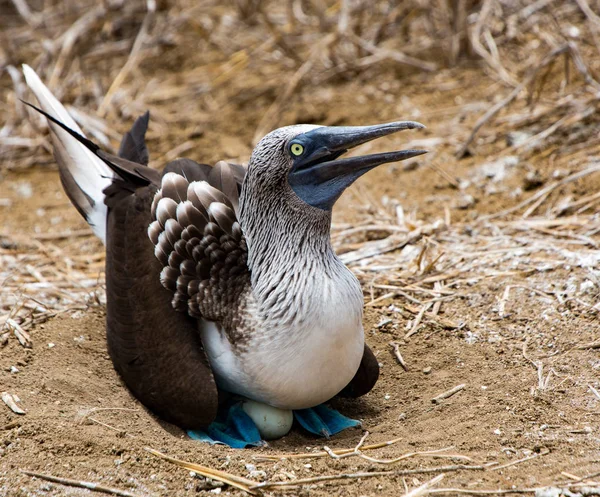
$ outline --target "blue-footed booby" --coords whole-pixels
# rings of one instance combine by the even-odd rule
[[[330,241],[332,207],[344,190],[358,178],[376,166],[415,157],[425,151],[409,150],[341,158],[350,148],[399,131],[424,127],[419,123],[406,121],[366,126],[338,126],[295,125],[279,128],[262,138],[252,153],[247,167],[220,162],[213,167],[186,159],[171,161],[161,173],[147,166],[149,157],[144,138],[150,114],[139,117],[122,141],[118,156],[106,152],[90,141],[30,67],[24,66],[26,80],[49,123],[56,158],[65,192],[106,246],[107,335],[108,351],[116,370],[136,398],[160,417],[187,430],[208,430],[217,416],[220,397],[229,392],[255,402],[244,411],[251,415],[262,403],[286,413],[314,408],[338,395],[358,397],[371,390],[379,376],[378,362],[365,342],[362,322],[363,294],[358,280],[334,253]]]

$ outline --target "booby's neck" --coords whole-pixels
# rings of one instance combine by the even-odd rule
[[[341,301],[358,314],[362,315],[362,292],[356,279],[334,253],[330,240],[331,212],[311,207],[299,200],[291,189],[285,189],[277,195],[261,195],[244,187],[240,200],[240,221],[248,246],[248,263],[251,274],[252,292],[262,314],[279,325],[287,325],[308,319],[307,314],[319,315],[319,307]]]

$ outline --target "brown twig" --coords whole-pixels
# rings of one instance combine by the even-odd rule
[[[469,147],[480,129],[501,110],[509,105],[521,92],[525,88],[535,79],[539,70],[546,66],[561,54],[566,52],[570,49],[568,45],[564,45],[551,51],[524,79],[520,84],[516,87],[503,99],[494,105],[478,120],[469,136],[460,149],[456,154],[457,158],[463,158],[467,153]]]
[[[94,25],[102,20],[106,14],[105,6],[101,4],[87,12],[79,19],[66,31],[62,37],[62,44],[60,52],[57,58],[47,86],[51,88],[56,88],[63,74],[66,63],[71,60],[71,55],[76,43],[80,37],[88,33]]]
[[[460,384],[447,391],[442,393],[431,399],[432,404],[439,404],[444,400],[454,395],[462,390],[466,387],[466,384]]]
[[[346,454],[353,454],[356,448],[351,449],[340,449],[330,450],[330,452],[324,451],[309,453],[292,454],[270,455],[260,455],[254,456],[254,459],[268,461],[277,461],[285,459],[293,460],[298,459],[306,459],[327,457],[327,456],[331,457],[331,452],[337,456],[340,456]],[[362,451],[373,450],[390,446],[402,440],[402,438],[397,438],[392,440],[360,447]]]
[[[393,349],[393,353],[396,359],[401,366],[405,371],[408,371],[408,367],[401,354],[400,349],[400,344],[397,342],[391,341],[389,344],[391,345]]]
[[[491,471],[496,471],[510,467],[536,458],[540,456],[548,455],[550,451],[546,449],[538,453],[535,453],[529,456],[527,456],[518,460],[512,461],[508,463],[490,468]]]
[[[361,479],[375,477],[401,476],[436,473],[441,473],[466,470],[469,471],[483,471],[486,466],[478,465],[451,465],[447,466],[387,471],[379,471],[341,474],[333,475],[325,475],[282,482],[264,482],[250,487],[250,490],[259,490],[282,487],[291,486],[303,485],[350,479]]]
[[[234,475],[229,473],[190,462],[185,461],[174,458],[145,446],[145,450],[155,456],[170,462],[178,466],[195,472],[205,477],[214,479],[244,491],[250,494],[256,494],[255,490],[256,482],[252,480]]]
[[[278,120],[277,116],[279,113],[282,105],[287,102],[289,98],[302,80],[311,70],[317,59],[326,48],[336,40],[337,34],[333,33],[324,37],[313,49],[309,57],[290,78],[284,90],[280,93],[275,101],[264,114],[258,125],[253,138],[253,143],[257,142],[271,129],[277,124]]]
[[[407,55],[399,51],[382,48],[376,46],[372,43],[352,33],[348,35],[352,41],[368,52],[382,59],[390,59],[402,64],[412,66],[424,71],[431,72],[437,70],[437,64],[421,60]]]
[[[422,319],[426,312],[431,308],[433,304],[432,302],[428,302],[422,306],[414,321],[410,331],[404,336],[405,341],[406,340],[418,332]]]
[[[489,220],[498,218],[517,211],[542,197],[545,197],[549,193],[565,185],[573,182],[586,176],[600,171],[600,165],[596,164],[585,169],[572,174],[561,180],[553,183],[545,187],[527,199],[512,207],[489,215],[483,216],[479,219],[484,220]]]
[[[498,75],[504,82],[512,86],[516,85],[514,77],[508,73],[500,61],[496,46],[492,36],[487,27],[487,20],[494,4],[494,0],[485,0],[478,15],[477,20],[471,34],[470,38],[472,46],[476,53],[482,57],[487,63]],[[486,51],[480,40],[482,31],[491,52]]]
[[[115,93],[125,80],[129,74],[137,64],[140,52],[148,34],[156,12],[156,0],[146,0],[146,5],[147,11],[126,63],[121,69],[113,81],[106,93],[99,107],[97,112],[99,116],[104,116],[113,98]]]
[[[429,493],[432,486],[436,485],[438,483],[444,478],[445,474],[441,474],[436,476],[427,482],[417,487],[411,491],[405,493],[403,497],[419,497],[425,495]]]
[[[51,475],[25,470],[21,470],[21,472],[29,476],[68,486],[87,489],[92,491],[114,495],[121,497],[138,497],[138,495],[130,492],[112,487],[103,486],[96,483],[53,476]]]
[[[32,348],[32,341],[30,336],[15,320],[11,318],[6,318],[6,325],[14,334],[17,338],[19,342],[23,347],[28,348]]]

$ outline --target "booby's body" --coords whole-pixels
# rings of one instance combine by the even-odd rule
[[[119,157],[105,153],[83,136],[79,128],[30,68],[24,67],[27,82],[36,95],[49,122],[63,186],[72,201],[106,245],[107,315],[107,338],[109,354],[117,371],[137,398],[158,415],[187,429],[206,427],[216,416],[219,389],[284,409],[302,409],[316,406],[341,393],[355,398],[371,390],[378,376],[378,362],[364,342],[362,323],[363,296],[357,279],[334,254],[330,242],[331,208],[344,189],[363,173],[378,165],[419,155],[422,151],[405,151],[338,159],[348,148],[403,129],[423,127],[417,123],[403,122],[363,127],[325,127],[302,125],[279,128],[262,139],[254,150],[247,168],[221,162],[213,167],[182,159],[169,163],[161,174],[147,167],[148,155],[144,140],[149,115],[139,118],[122,142]]]
[[[250,296],[245,312],[248,332],[231,344],[226,333],[220,332],[213,323],[202,324],[202,340],[218,386],[224,389],[280,408],[297,409],[312,407],[329,400],[349,384],[359,367],[364,351],[364,336],[362,324],[362,292],[354,276],[336,258],[332,267],[313,267],[309,274],[288,278],[289,284],[281,284],[277,290],[290,312],[280,318],[259,313],[255,298]],[[305,302],[287,302],[284,296],[302,288]],[[291,310],[300,304],[310,311],[304,315]]]

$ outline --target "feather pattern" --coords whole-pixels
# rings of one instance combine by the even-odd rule
[[[162,285],[173,292],[172,304],[175,309],[188,312],[190,316],[219,322],[230,330],[240,311],[237,305],[241,297],[249,288],[250,275],[247,264],[247,247],[233,207],[237,200],[237,188],[229,190],[230,198],[206,181],[188,181],[183,175],[170,172],[165,174],[153,201],[152,220],[148,228],[148,235],[155,247],[155,255],[164,266],[160,276]],[[223,184],[234,184],[234,178],[225,169],[220,175]]]

